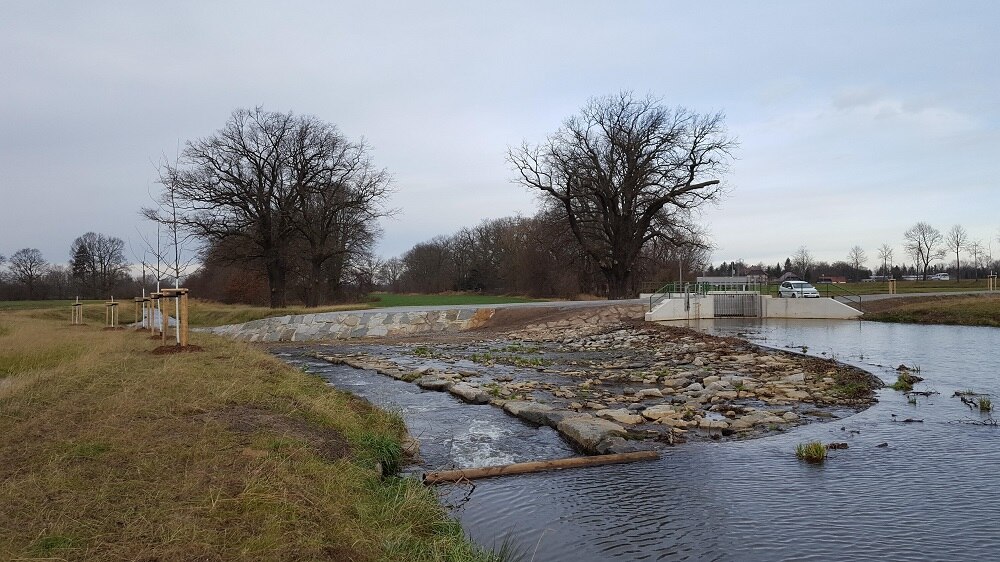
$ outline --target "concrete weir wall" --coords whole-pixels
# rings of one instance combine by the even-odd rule
[[[348,339],[369,337],[404,336],[427,333],[460,331],[481,327],[495,314],[496,308],[462,308],[454,309],[390,312],[367,310],[321,313],[268,318],[240,324],[210,328],[212,333],[244,341],[259,342],[304,341],[327,339]]]
[[[852,319],[861,317],[862,312],[838,301],[828,298],[776,298],[769,296],[760,296],[760,318],[835,319]],[[651,311],[645,314],[646,321],[662,321],[715,318],[714,299],[710,296],[699,298],[690,298],[688,309],[685,309],[685,298],[672,298],[664,299]]]

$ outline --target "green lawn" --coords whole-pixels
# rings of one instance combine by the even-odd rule
[[[377,307],[418,306],[461,305],[480,305],[514,303],[535,302],[547,299],[534,299],[517,296],[501,296],[478,294],[455,293],[435,294],[408,294],[386,293],[373,293],[370,298],[377,299],[371,302],[372,306]]]
[[[279,309],[238,304],[228,304],[192,299],[190,305],[190,326],[203,327],[236,324],[269,317],[349,310],[405,306],[419,306],[484,305],[509,303],[532,302],[536,300],[524,297],[457,293],[433,294],[411,294],[373,293],[369,302],[356,303],[308,308],[301,306],[295,306]],[[43,300],[39,301],[0,301],[0,312],[31,311],[35,318],[69,322],[71,304],[75,301],[65,300]],[[105,321],[105,308],[103,300],[85,300],[84,305],[85,322],[101,326]],[[122,300],[118,308],[120,322],[126,324],[133,322],[136,317],[134,300],[130,298]],[[173,315],[173,303],[168,305],[168,314]]]

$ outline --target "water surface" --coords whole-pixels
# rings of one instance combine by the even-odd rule
[[[842,419],[793,428],[786,433],[745,442],[693,443],[665,449],[660,461],[519,476],[478,481],[474,489],[461,486],[441,487],[442,497],[475,540],[488,546],[508,535],[537,561],[670,560],[1000,560],[1000,428],[980,424],[984,418],[951,395],[959,389],[1000,395],[1000,328],[884,324],[853,321],[704,321],[697,327],[715,333],[742,336],[762,344],[836,359],[866,368],[891,383],[899,363],[918,368],[926,381],[916,388],[941,392],[910,405],[903,394],[889,389],[879,392],[880,403],[861,413]],[[400,411],[422,444],[426,467],[471,466],[569,456],[573,453],[550,428],[534,428],[492,407],[463,405],[447,394],[431,392],[377,374],[296,357],[285,359],[308,363],[335,385]],[[794,445],[811,440],[847,442],[849,449],[834,451],[822,467],[795,460]]]

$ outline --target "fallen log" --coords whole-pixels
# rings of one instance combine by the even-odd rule
[[[623,463],[659,459],[659,453],[655,451],[640,451],[636,452],[578,457],[541,461],[536,461],[484,467],[430,472],[424,475],[423,482],[428,485],[509,475],[531,473],[545,471]]]

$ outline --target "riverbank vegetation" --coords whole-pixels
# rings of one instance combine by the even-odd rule
[[[983,295],[963,295],[886,299],[864,303],[865,320],[888,322],[982,326],[1000,327],[1000,294],[985,294]]]
[[[825,461],[827,454],[827,448],[821,442],[816,441],[796,445],[796,457],[807,462],[819,464]]]
[[[0,312],[0,506],[0,558],[99,560],[137,559],[400,560],[489,560],[493,556],[472,546],[427,489],[410,480],[382,476],[398,459],[398,444],[404,430],[399,415],[381,411],[249,346],[195,333],[193,340],[203,351],[190,353],[151,354],[159,342],[138,331],[103,331],[97,326],[70,326],[61,313],[53,319],[38,318],[39,311]]]

